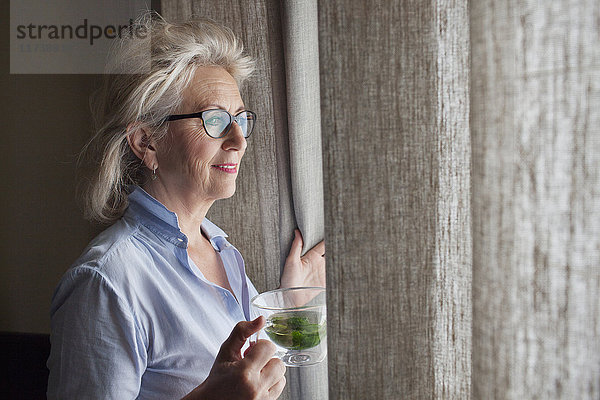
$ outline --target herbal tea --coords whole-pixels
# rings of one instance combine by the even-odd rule
[[[303,350],[312,348],[318,345],[326,335],[326,323],[320,312],[312,311],[290,311],[272,314],[268,317],[265,331],[271,340],[278,345],[289,350]]]
[[[323,361],[327,355],[326,324],[327,313],[326,308],[326,289],[318,287],[297,287],[291,288],[278,289],[257,295],[250,301],[254,315],[261,315],[266,318],[265,328],[255,334],[253,340],[267,339],[278,346],[274,356],[282,360],[286,366],[295,367],[303,367],[313,365]]]

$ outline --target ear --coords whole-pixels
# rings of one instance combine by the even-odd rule
[[[156,151],[156,144],[150,133],[150,132],[147,126],[138,122],[128,124],[127,131],[127,140],[130,147],[136,156],[151,170],[158,166],[158,163]]]

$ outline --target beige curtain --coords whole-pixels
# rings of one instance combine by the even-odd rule
[[[322,122],[324,153],[325,222],[328,250],[328,297],[329,391],[331,399],[464,399],[470,396],[471,320],[471,281],[469,100],[468,96],[469,42],[467,1],[398,1],[372,2],[339,0],[319,2],[319,19]]]
[[[491,1],[443,0],[432,2],[389,0],[382,1],[328,0],[317,5],[325,233],[328,269],[328,391],[330,399],[600,399],[600,135],[600,2],[589,0],[507,0]],[[234,28],[260,62],[258,74],[245,94],[248,104],[259,113],[262,123],[249,149],[235,198],[214,209],[211,217],[228,229],[248,262],[248,270],[260,290],[277,287],[282,261],[289,247],[292,229],[308,212],[307,235],[318,241],[320,216],[295,197],[318,194],[318,176],[294,182],[295,170],[318,170],[317,146],[294,161],[294,133],[318,146],[294,94],[300,92],[316,105],[314,77],[302,75],[315,65],[292,57],[317,41],[309,34],[313,21],[293,7],[314,6],[314,1],[164,0],[164,16],[208,15]],[[326,373],[291,377],[284,399],[327,399]]]
[[[600,399],[600,11],[600,4],[597,0],[513,1],[504,0],[471,2],[473,179],[474,253],[473,268],[473,399]]]
[[[321,134],[319,68],[318,23],[317,0],[283,0],[282,11],[285,69],[286,75],[286,101],[287,107],[290,167],[294,213],[298,226],[303,234],[304,244],[304,252],[310,249],[324,238],[323,174]]]

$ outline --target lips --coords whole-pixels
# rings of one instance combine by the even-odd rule
[[[237,173],[237,165],[239,164],[233,163],[224,163],[222,164],[218,164],[212,165],[212,168],[214,168],[220,171],[233,174]]]

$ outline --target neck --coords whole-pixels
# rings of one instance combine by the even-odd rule
[[[175,188],[166,187],[159,179],[148,183],[142,187],[150,195],[160,202],[169,210],[176,213],[181,231],[188,237],[190,246],[206,240],[202,234],[200,229],[200,225],[206,216],[207,212],[215,201],[203,200],[198,201],[198,196],[188,191],[179,190]]]

